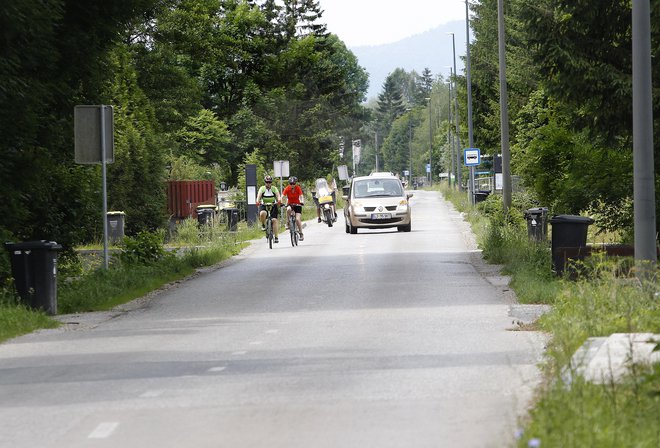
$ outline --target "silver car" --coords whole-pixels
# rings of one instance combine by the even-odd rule
[[[398,231],[411,232],[411,208],[408,200],[414,195],[406,193],[400,180],[396,176],[381,175],[371,176],[355,177],[351,183],[348,195],[343,196],[345,203],[344,214],[346,226],[346,233],[356,234],[358,228],[368,228],[372,229],[396,227]]]

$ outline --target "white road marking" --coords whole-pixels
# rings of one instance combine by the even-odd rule
[[[252,345],[259,345],[263,344],[263,341],[253,341],[248,344]]]
[[[271,329],[264,332],[267,334],[275,334],[279,332],[279,330],[275,329]]]
[[[233,355],[243,355],[247,354],[247,351],[236,351],[231,354]]]
[[[222,371],[226,369],[226,366],[220,366],[218,367],[213,367],[209,369],[208,368],[208,372],[218,372]]]
[[[152,398],[160,396],[165,391],[161,390],[148,390],[139,396],[142,398]]]
[[[89,434],[88,439],[101,439],[108,438],[115,431],[119,424],[119,422],[102,422]]]

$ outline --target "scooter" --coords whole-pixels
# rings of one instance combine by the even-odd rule
[[[315,181],[315,186],[316,188],[314,197],[320,212],[320,216],[323,222],[327,224],[331,228],[336,220],[335,213],[335,194],[333,190],[332,193],[325,178],[320,178]]]

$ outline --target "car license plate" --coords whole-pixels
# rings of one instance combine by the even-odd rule
[[[371,219],[377,219],[375,220],[382,219],[391,219],[391,214],[389,213],[375,213],[371,215]]]

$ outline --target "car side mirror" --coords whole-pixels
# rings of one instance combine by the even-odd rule
[[[408,200],[414,196],[414,195],[413,193],[409,193],[406,195]]]

